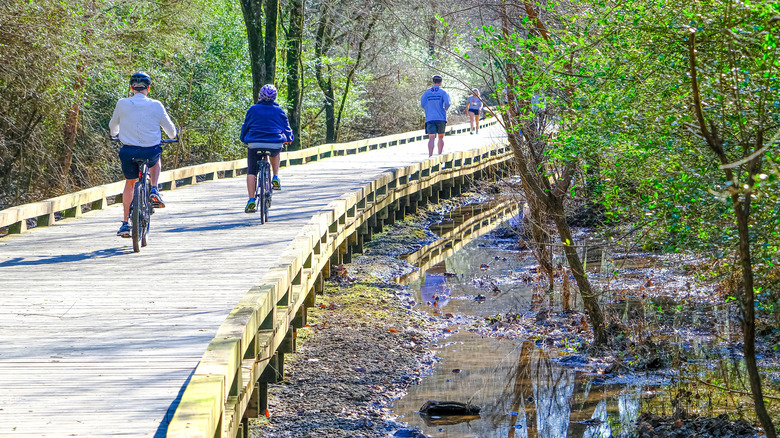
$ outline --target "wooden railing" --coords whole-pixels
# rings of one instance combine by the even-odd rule
[[[260,416],[265,410],[267,384],[281,381],[284,371],[284,354],[295,352],[296,330],[306,324],[308,308],[314,305],[316,293],[322,292],[324,279],[329,277],[331,267],[349,261],[353,252],[362,250],[363,243],[386,224],[414,211],[421,203],[438,201],[439,197],[455,196],[473,180],[494,172],[504,174],[513,155],[507,144],[495,144],[476,150],[454,153],[430,159],[422,163],[387,172],[358,190],[345,194],[314,216],[293,241],[279,261],[244,297],[225,320],[201,360],[185,390],[167,431],[169,437],[201,437],[205,438],[247,436],[248,418]],[[506,206],[502,209],[506,214],[513,209]],[[489,219],[480,217],[473,220],[483,222]]]
[[[0,235],[25,233],[30,227],[41,227],[54,225],[59,220],[78,217],[87,211],[103,209],[108,205],[107,198],[120,203],[125,181],[120,181],[45,200],[0,210]],[[336,156],[348,155],[422,140],[427,137],[422,130],[344,143],[322,145],[297,151],[283,152],[281,156],[281,166],[296,165]],[[164,191],[203,181],[236,176],[239,171],[246,169],[246,159],[202,164],[162,172],[158,181]],[[468,124],[460,124],[447,128],[447,135],[465,132],[468,128]],[[486,127],[496,124],[496,119],[489,119],[481,123]]]

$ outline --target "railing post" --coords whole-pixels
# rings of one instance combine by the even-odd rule
[[[9,234],[21,234],[26,232],[27,231],[26,220],[22,219],[24,220],[19,221],[8,226],[8,230]]]

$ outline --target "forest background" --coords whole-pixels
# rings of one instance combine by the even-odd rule
[[[115,148],[108,142],[108,123],[117,100],[128,95],[127,79],[134,71],[145,71],[154,79],[150,96],[163,102],[180,132],[181,143],[164,152],[165,169],[198,163],[240,158],[245,153],[237,137],[247,109],[253,102],[253,76],[242,2],[227,0],[79,0],[64,2],[53,0],[12,0],[4,2],[0,29],[0,209],[29,202],[121,179]],[[297,148],[419,129],[424,121],[418,98],[430,84],[431,70],[404,52],[428,59],[434,56],[434,46],[400,30],[396,13],[440,45],[450,47],[451,33],[442,30],[436,15],[456,6],[431,3],[396,5],[392,11],[373,1],[342,1],[296,3],[292,1],[275,2],[278,9],[275,77],[266,78],[280,89],[280,102],[289,113],[293,108],[288,86],[291,66],[299,71],[299,139],[293,147]],[[456,101],[452,113],[464,113],[465,87],[448,84]],[[273,1],[246,1],[247,8],[255,4],[261,19],[266,20]],[[438,62],[452,74],[465,74],[453,59]],[[301,55],[291,59],[287,48],[301,43]],[[294,40],[289,37],[299,19],[303,25]]]

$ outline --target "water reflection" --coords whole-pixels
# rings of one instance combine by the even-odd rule
[[[669,416],[677,406],[693,413],[712,415],[723,413],[752,417],[749,397],[745,396],[744,365],[735,349],[723,347],[740,341],[732,331],[728,307],[671,298],[674,294],[654,296],[619,290],[604,307],[638,333],[653,333],[654,340],[673,346],[664,350],[673,370],[682,370],[661,388],[658,378],[646,380],[639,376],[605,380],[599,375],[561,366],[554,360],[558,353],[538,349],[534,343],[482,337],[474,333],[458,332],[458,326],[449,327],[455,334],[439,347],[440,368],[411,389],[406,397],[394,403],[393,412],[401,420],[434,437],[457,438],[461,437],[598,438],[630,436],[641,410]],[[550,294],[535,286],[534,260],[529,254],[510,249],[512,242],[496,242],[494,238],[477,237],[497,225],[484,215],[490,210],[474,210],[438,229],[444,238],[407,257],[421,269],[403,280],[416,294],[416,301],[435,314],[447,313],[483,316],[527,311],[549,305]],[[470,402],[483,408],[479,417],[423,418],[417,412],[427,400]],[[630,269],[658,267],[661,262],[637,257],[619,261],[622,277],[647,275]],[[716,337],[692,336],[691,329],[697,326],[715,327]],[[767,373],[767,392],[774,395],[778,389]],[[779,405],[769,406],[773,416],[777,417]],[[715,382],[729,391],[721,391],[708,382]],[[777,379],[780,374],[777,370],[766,370]]]
[[[423,302],[437,309],[441,309],[447,305],[450,301],[451,293],[451,288],[447,278],[453,277],[446,270],[446,265],[442,262],[427,270],[421,278],[420,296],[419,301]]]
[[[416,300],[426,306],[435,313],[460,313],[483,316],[493,315],[528,308],[534,294],[533,285],[519,281],[518,277],[527,273],[534,260],[520,258],[516,252],[487,247],[478,243],[485,240],[480,240],[465,246],[450,257],[416,274],[416,279],[406,282],[415,293]],[[481,268],[479,261],[490,262],[487,269]]]
[[[516,343],[481,337],[472,333],[456,333],[440,351],[441,367],[435,374],[424,379],[420,385],[413,386],[405,398],[396,402],[393,411],[402,420],[420,428],[422,432],[435,437],[457,438],[462,437],[523,437],[556,438],[567,437],[598,438],[628,432],[638,416],[640,389],[625,390],[617,385],[598,385],[593,382],[593,376],[556,364],[547,353],[530,342]],[[457,424],[428,421],[415,412],[429,399],[469,402],[483,407],[480,416]],[[459,372],[452,372],[457,365]]]

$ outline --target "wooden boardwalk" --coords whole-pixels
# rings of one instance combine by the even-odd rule
[[[282,169],[283,190],[275,194],[269,223],[261,226],[257,215],[243,214],[246,192],[244,177],[218,180],[163,193],[168,207],[154,213],[149,246],[136,255],[128,239],[115,237],[121,214],[117,205],[54,226],[0,239],[0,436],[164,436],[177,399],[215,333],[233,307],[277,259],[308,220],[333,199],[370,181],[385,171],[427,159],[426,141],[340,157]],[[501,141],[501,128],[484,129],[480,136],[460,135],[446,137],[445,152],[463,151]]]

